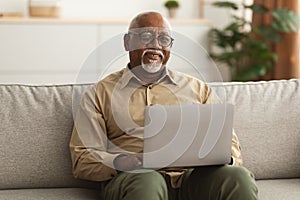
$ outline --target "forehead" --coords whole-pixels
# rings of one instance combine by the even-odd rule
[[[132,20],[129,27],[129,30],[134,29],[140,29],[145,28],[143,29],[161,30],[166,30],[166,31],[171,29],[171,27],[168,21],[162,16],[158,13],[153,13],[149,12],[151,13],[146,13],[139,15]]]
[[[141,28],[134,28],[130,29],[130,32],[140,33],[147,32],[153,32],[159,34],[164,34],[171,35],[171,30],[167,28],[155,27],[143,27]]]

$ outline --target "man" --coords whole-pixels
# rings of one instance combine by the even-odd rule
[[[166,19],[156,12],[146,12],[138,15],[131,21],[128,32],[124,37],[124,45],[129,54],[130,61],[126,68],[110,75],[97,83],[91,90],[87,91],[82,99],[77,115],[70,143],[70,148],[73,165],[73,172],[75,177],[94,181],[102,181],[106,184],[103,192],[104,199],[112,200],[127,199],[157,200],[176,199],[231,199],[238,200],[257,199],[257,190],[253,176],[248,170],[239,166],[242,162],[239,143],[235,133],[233,133],[232,146],[232,165],[197,167],[193,169],[179,168],[168,168],[155,171],[142,171],[143,131],[145,106],[155,104],[213,103],[214,99],[213,94],[208,86],[201,81],[178,72],[171,71],[165,67],[170,57],[170,52],[173,42],[170,32],[171,28]]]

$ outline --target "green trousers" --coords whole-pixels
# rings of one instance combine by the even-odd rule
[[[171,187],[169,177],[164,177],[158,172],[154,171],[139,173],[131,173],[123,172],[106,184],[103,193],[103,200],[221,200],[253,200],[258,198],[256,193],[258,193],[254,178],[251,172],[242,167],[226,166],[220,166],[198,167],[187,171],[184,176],[181,188],[175,189]]]

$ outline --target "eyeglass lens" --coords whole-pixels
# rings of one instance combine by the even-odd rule
[[[143,32],[139,34],[140,40],[142,43],[147,44],[152,43],[155,38],[155,33],[151,32]],[[159,44],[163,47],[168,47],[173,41],[173,40],[170,36],[166,35],[159,35],[157,38]]]

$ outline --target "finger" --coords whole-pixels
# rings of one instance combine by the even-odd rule
[[[133,164],[135,168],[137,168],[141,166],[142,164],[142,163],[136,155],[135,154],[132,158]]]
[[[136,154],[137,158],[141,161],[143,160],[143,154]]]
[[[141,166],[142,164],[141,160],[136,156],[135,158],[136,164],[137,166]]]

